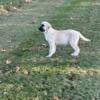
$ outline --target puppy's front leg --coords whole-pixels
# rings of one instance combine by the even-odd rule
[[[49,52],[48,56],[45,57],[51,57],[56,51],[56,44],[52,42],[50,42],[49,45],[50,49],[49,47]]]

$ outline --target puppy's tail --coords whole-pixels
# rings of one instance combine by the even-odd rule
[[[81,34],[80,33],[80,38],[85,41],[91,41],[91,40],[85,37]]]

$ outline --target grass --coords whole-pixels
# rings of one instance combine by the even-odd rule
[[[4,5],[8,6],[9,5],[22,6],[20,5],[26,1],[24,0],[0,0],[0,5]]]
[[[56,0],[42,0],[44,1],[38,0],[33,0],[31,4],[26,4],[22,7],[16,12],[11,12],[6,16],[0,16],[0,48],[0,100],[53,100],[54,97],[59,98],[59,100],[99,100],[100,98],[100,45],[99,47],[100,40],[100,36],[99,32],[100,30],[99,26],[100,18],[100,6],[99,8],[100,1],[98,0],[70,0],[57,0],[60,2],[56,2]],[[48,52],[48,47],[46,41],[45,41],[42,33],[40,33],[37,29],[41,20],[46,20],[52,23],[53,27],[57,29],[61,29],[72,28],[80,31],[85,36],[91,39],[91,42],[80,41],[80,45],[81,51],[79,58],[77,60],[73,60],[69,54],[73,51],[69,46],[65,47],[58,47],[55,55],[50,59],[45,57]]]
[[[22,7],[25,3],[25,0],[0,0],[0,15],[7,15],[9,11],[10,12],[14,12],[18,10],[18,8]]]

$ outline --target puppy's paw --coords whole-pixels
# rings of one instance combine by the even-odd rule
[[[49,58],[52,56],[48,55],[45,57]]]
[[[78,54],[74,53],[72,53],[71,56],[74,57],[78,57]]]
[[[78,59],[78,55],[77,55],[73,53],[71,54],[72,58],[76,59],[77,57]]]

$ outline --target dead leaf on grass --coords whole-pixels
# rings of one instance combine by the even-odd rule
[[[51,100],[59,100],[58,96],[53,96]]]
[[[4,48],[0,49],[0,52],[6,52],[6,49],[2,49]]]
[[[3,5],[0,5],[0,15],[4,15],[8,14],[8,12]]]
[[[16,66],[16,73],[18,73],[20,69],[20,67],[18,66]]]
[[[29,74],[28,70],[24,69],[23,72],[26,76],[27,75]]]
[[[26,3],[31,3],[33,1],[31,0],[25,0]]]
[[[1,8],[0,11],[0,15],[7,15],[8,13],[8,11],[4,9]]]
[[[6,62],[6,64],[11,64],[11,60],[7,59]]]

